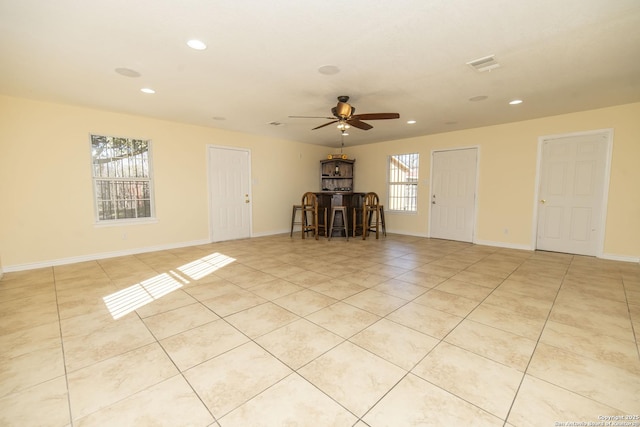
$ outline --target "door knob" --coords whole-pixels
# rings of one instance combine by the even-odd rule
[[[545,204],[546,203],[546,199],[541,199],[540,202],[541,204]]]

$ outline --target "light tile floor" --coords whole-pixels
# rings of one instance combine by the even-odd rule
[[[640,415],[640,265],[571,255],[501,249],[455,242],[394,235],[378,240],[303,240],[283,235],[199,246],[6,274],[0,284],[0,426],[373,426],[555,426],[569,422],[597,425],[605,416]],[[624,421],[640,424],[639,418]]]

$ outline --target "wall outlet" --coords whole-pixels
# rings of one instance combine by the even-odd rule
[[[503,231],[505,235],[508,235],[509,234],[509,230],[508,228],[504,228],[504,231]]]

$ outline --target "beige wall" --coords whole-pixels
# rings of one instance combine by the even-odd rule
[[[0,257],[6,271],[109,255],[209,241],[209,219],[206,148],[208,144],[248,148],[252,157],[252,234],[256,236],[289,231],[290,207],[304,191],[319,189],[319,160],[334,150],[328,148],[85,108],[0,96]],[[480,152],[476,238],[477,242],[532,249],[536,162],[538,138],[545,135],[609,128],[615,129],[604,253],[636,260],[640,255],[640,167],[640,103],[609,108],[516,123],[348,148],[344,151],[356,161],[355,191],[374,191],[386,196],[386,163],[388,154],[420,152],[419,213],[414,215],[387,214],[388,230],[398,233],[427,236],[428,232],[428,206],[431,150],[477,146]],[[153,140],[154,172],[157,222],[153,224],[95,227],[88,136],[91,132]]]
[[[533,240],[536,179],[536,167],[539,137],[543,136],[612,128],[614,133],[604,252],[605,257],[637,260],[640,255],[640,103],[507,124],[354,147],[347,151],[349,155],[357,158],[357,179],[354,185],[357,191],[374,191],[386,196],[386,176],[384,172],[388,155],[416,152],[420,154],[420,174],[418,214],[387,214],[388,228],[398,233],[428,236],[429,183],[431,154],[433,150],[477,146],[479,150],[478,210],[475,231],[476,242],[519,248],[533,248],[535,244]]]
[[[308,189],[318,187],[318,161],[326,155],[327,150],[321,147],[177,123],[70,106],[0,96],[0,253],[5,271],[59,262],[85,259],[93,256],[209,241],[209,212],[207,186],[207,144],[251,149],[252,167],[252,234],[257,235],[288,231],[292,204]],[[95,227],[90,160],[89,133],[152,139],[153,143],[153,164],[157,223],[148,224]]]

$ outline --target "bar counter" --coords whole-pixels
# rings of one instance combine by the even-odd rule
[[[344,206],[347,208],[348,232],[351,237],[353,234],[353,209],[357,207],[358,222],[361,223],[362,207],[365,193],[345,191],[321,191],[315,193],[318,199],[319,211],[323,211],[325,207],[327,210],[327,228],[331,221],[331,208],[337,206]],[[337,217],[334,225],[341,226],[342,224],[342,217]],[[321,225],[324,225],[324,220],[323,215],[319,215],[319,221]]]

